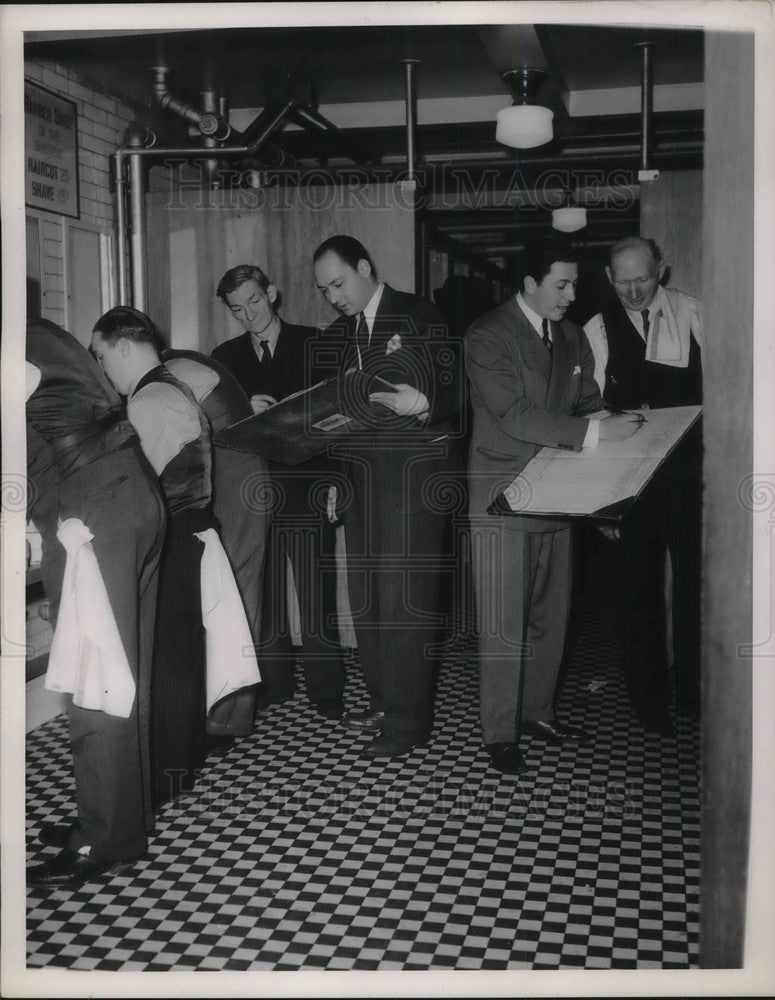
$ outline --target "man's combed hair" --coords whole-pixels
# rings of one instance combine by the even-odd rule
[[[572,243],[567,238],[552,231],[527,237],[524,250],[517,260],[519,287],[524,291],[526,277],[531,277],[540,285],[543,280],[549,273],[554,263],[578,263],[578,252]]]
[[[609,252],[609,266],[611,266],[615,257],[627,251],[635,249],[647,251],[651,256],[654,264],[659,265],[663,260],[662,252],[656,242],[651,238],[639,236],[624,237],[612,245]]]
[[[160,353],[166,346],[153,322],[145,313],[128,306],[118,306],[111,309],[98,319],[93,328],[94,332],[99,334],[107,343],[114,344],[121,339],[127,339],[140,343],[147,343],[151,345]]]
[[[370,265],[372,277],[377,278],[377,271],[371,256],[362,243],[353,237],[345,235],[336,235],[327,239],[317,247],[313,255],[313,263],[317,262],[322,256],[329,252],[335,253],[343,261],[355,270],[359,260],[363,259]]]
[[[235,291],[247,281],[254,280],[265,293],[271,283],[261,268],[255,265],[247,264],[241,264],[230,269],[222,277],[216,289],[216,294],[226,305],[226,295]]]

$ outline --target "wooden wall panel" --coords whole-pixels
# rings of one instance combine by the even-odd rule
[[[313,250],[327,237],[341,232],[359,238],[371,252],[380,276],[401,290],[414,291],[414,214],[410,193],[399,186],[387,185],[309,187],[265,192],[181,192],[171,206],[169,193],[147,194],[149,262],[149,312],[167,339],[171,330],[170,234],[194,229],[200,290],[196,301],[175,302],[176,327],[190,308],[192,327],[199,330],[199,349],[209,353],[217,344],[241,332],[241,328],[214,295],[221,274],[239,263],[258,263],[278,287],[281,297],[280,313],[288,322],[324,326],[337,315],[315,288],[312,266]]]
[[[703,613],[703,767],[701,923],[701,963],[705,968],[740,967],[743,957],[751,798],[751,750],[752,662],[740,650],[751,643],[752,601],[752,520],[739,492],[753,468],[753,408],[754,60],[753,35],[708,32],[706,42],[703,298],[705,303],[704,393],[705,479]]]
[[[703,171],[660,171],[659,180],[640,185],[640,233],[657,241],[670,268],[669,285],[702,299],[702,245]]]

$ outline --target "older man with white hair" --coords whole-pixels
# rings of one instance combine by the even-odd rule
[[[673,663],[677,678],[678,714],[697,714],[699,709],[701,483],[702,440],[699,423],[692,428],[640,500],[620,533],[622,586],[623,666],[633,706],[646,730],[666,735],[671,732],[668,709],[667,615],[664,593],[665,553],[670,552],[673,577],[672,619],[673,633]],[[584,327],[595,357],[595,375],[606,403],[613,409],[676,407],[702,403],[701,351],[703,340],[703,310],[700,301],[684,292],[661,286],[668,266],[654,240],[638,236],[622,239],[611,247],[606,274],[616,294]]]

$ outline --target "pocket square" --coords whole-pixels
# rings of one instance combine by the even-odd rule
[[[399,334],[394,334],[390,339],[387,344],[385,352],[386,356],[398,350],[401,346],[401,338]]]
[[[576,365],[573,370],[572,375],[580,375],[581,373],[581,369],[580,365]]]

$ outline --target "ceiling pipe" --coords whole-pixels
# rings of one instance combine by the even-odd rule
[[[118,305],[130,305],[128,276],[129,266],[128,262],[126,241],[127,237],[127,227],[126,204],[127,188],[125,172],[125,157],[117,152],[112,158],[116,201],[116,214],[118,282]]]
[[[145,172],[142,159],[137,154],[149,148],[149,143],[155,142],[155,136],[147,129],[141,126],[132,126],[127,130],[126,137],[129,156],[129,196],[132,305],[140,311],[147,312],[147,267],[146,256],[147,238],[144,191],[145,187]]]
[[[201,110],[193,105],[174,96],[168,88],[169,67],[162,65],[156,65],[151,68],[153,94],[163,109],[172,113],[198,128],[201,115]]]
[[[405,67],[405,77],[406,131],[407,175],[408,180],[416,180],[416,166],[415,137],[417,117],[415,67],[420,61],[411,57],[402,60]]]
[[[212,89],[208,89],[202,92],[202,109],[203,113],[200,119],[200,129],[202,133],[202,143],[205,148],[217,148],[219,144],[217,135],[222,134],[218,126],[221,120],[218,111],[218,94]],[[219,161],[214,158],[206,158],[204,162],[204,167],[210,188],[218,187],[217,178],[219,167]],[[231,132],[227,124],[228,133],[224,138]]]
[[[654,44],[650,42],[636,43],[635,48],[641,49],[641,161],[638,177],[639,181],[657,180],[659,173],[650,167],[650,140],[653,96],[651,62],[651,50]]]
[[[308,128],[312,126],[331,138],[339,141],[343,147],[342,152],[347,155],[357,163],[367,163],[372,162],[373,158],[372,154],[358,142],[344,136],[341,129],[322,115],[318,110],[303,102],[298,102],[291,116],[297,123]]]

